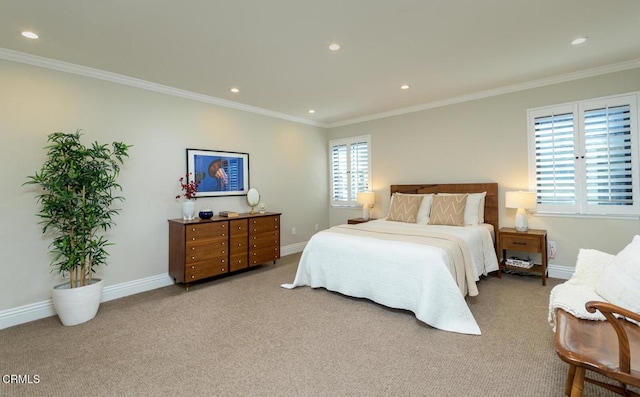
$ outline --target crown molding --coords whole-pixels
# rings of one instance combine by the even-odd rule
[[[12,61],[64,72],[102,80],[201,102],[248,112],[270,117],[328,129],[391,117],[491,97],[590,77],[628,70],[640,67],[640,58],[623,62],[527,82],[492,89],[470,94],[374,114],[332,123],[323,123],[261,108],[159,84],[97,69],[51,59],[8,49],[0,48],[0,59]]]
[[[428,103],[360,117],[328,124],[326,128],[332,128],[355,124],[385,118],[446,106],[515,92],[557,84],[590,77],[628,70],[640,67],[640,58],[619,63],[551,77],[502,87]]]
[[[327,128],[327,124],[293,116],[286,114],[227,100],[201,94],[122,75],[101,70],[16,51],[3,48],[0,48],[0,59],[12,61],[87,77],[106,81],[188,99],[196,101],[253,113],[265,116],[323,128]]]

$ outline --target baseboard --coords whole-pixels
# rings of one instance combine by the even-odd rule
[[[576,268],[572,267],[564,266],[552,264],[548,265],[548,277],[569,280],[573,274],[575,269]]]
[[[101,302],[105,302],[135,294],[167,286],[173,284],[173,279],[166,273],[104,287]],[[1,311],[0,312],[0,329],[2,329],[56,315],[51,299]],[[282,247],[281,248],[281,255],[284,256],[294,254],[302,251],[306,245],[306,241]]]
[[[281,247],[281,256],[285,256],[301,252],[303,251],[307,243],[307,241],[306,241],[294,244],[283,247]]]

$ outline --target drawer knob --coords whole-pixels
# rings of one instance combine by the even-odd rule
[[[195,260],[195,257],[193,255],[191,259],[194,260]]]
[[[225,235],[223,232],[222,234],[223,238]]]
[[[222,258],[221,263],[224,263],[226,261],[223,259]]]
[[[239,247],[243,244],[239,243],[238,246]]]
[[[195,266],[191,266],[192,269],[195,269]]]
[[[195,228],[191,228],[193,229],[191,230],[195,232],[197,230]]]
[[[238,230],[241,230],[241,226],[240,227],[239,225]]]
[[[190,277],[193,279],[196,277],[193,275]]]
[[[191,239],[194,241],[197,239],[194,237]]]
[[[192,251],[196,250],[195,249],[195,247],[192,247]]]

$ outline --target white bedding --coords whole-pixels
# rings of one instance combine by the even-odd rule
[[[282,287],[291,289],[300,286],[321,287],[350,296],[369,299],[385,306],[413,311],[418,319],[436,328],[448,331],[470,334],[480,334],[480,330],[467,305],[460,287],[452,275],[451,260],[443,249],[415,242],[416,236],[424,230],[453,234],[467,242],[472,264],[472,280],[466,280],[469,285],[469,291],[474,291],[475,283],[481,275],[498,269],[498,265],[490,230],[486,225],[464,227],[423,225],[378,220],[348,227],[355,229],[374,231],[386,231],[395,235],[400,232],[412,235],[413,242],[400,241],[402,237],[381,239],[357,235],[341,233],[335,228],[344,228],[344,225],[319,232],[310,239],[301,257],[295,279],[292,284],[283,284]]]

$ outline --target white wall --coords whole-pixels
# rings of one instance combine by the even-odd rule
[[[640,90],[640,67],[631,70],[446,106],[429,110],[341,127],[330,130],[330,139],[367,134],[372,134],[372,155],[373,189],[376,193],[376,203],[371,216],[378,217],[386,215],[389,199],[389,185],[407,183],[498,182],[500,191],[500,226],[514,226],[515,210],[504,210],[504,192],[510,190],[528,190],[527,109],[572,101]],[[549,263],[564,266],[574,266],[579,248],[593,248],[615,254],[629,242],[635,234],[640,234],[640,220],[626,220],[581,218],[535,217],[529,216],[529,227],[547,229],[549,238],[557,242],[558,254]],[[361,211],[332,208],[330,212],[330,225],[345,223],[347,218],[360,216]]]
[[[61,281],[56,274],[50,273],[49,239],[43,236],[35,214],[38,209],[33,186],[21,186],[44,162],[47,134],[57,131],[71,132],[83,128],[85,143],[122,141],[133,146],[121,172],[120,181],[126,201],[119,206],[123,208],[107,238],[116,244],[110,249],[109,265],[98,270],[98,276],[104,278],[107,286],[167,273],[168,244],[167,219],[181,217],[180,203],[173,198],[179,193],[178,180],[186,171],[186,148],[212,149],[250,153],[250,184],[259,190],[268,211],[283,212],[281,245],[285,247],[305,243],[315,231],[315,223],[324,229],[328,222],[327,196],[328,191],[326,130],[319,128],[99,80],[8,61],[0,61],[0,158],[2,162],[0,175],[0,311],[50,299],[50,288]],[[211,207],[216,212],[223,210],[249,211],[244,197],[198,198],[196,208]],[[292,225],[298,229],[295,236],[290,233]]]

